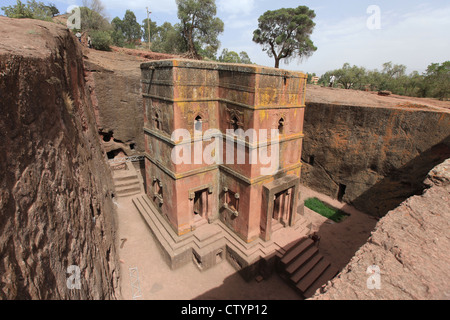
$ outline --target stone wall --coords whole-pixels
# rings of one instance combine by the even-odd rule
[[[450,249],[450,239],[447,234],[450,227],[450,158],[430,171],[424,183],[427,188],[423,194],[411,197],[380,220],[367,243],[360,248],[348,264],[337,277],[316,293],[312,299],[318,300],[355,299],[419,299],[423,300],[438,299],[448,300],[450,296],[450,257],[448,253]]]
[[[272,219],[266,218],[273,215],[263,203],[263,185],[292,174],[299,180],[301,167],[301,147],[303,135],[303,123],[306,75],[302,73],[251,65],[233,64],[174,59],[141,64],[144,104],[144,128],[146,143],[146,159],[147,193],[178,234],[183,235],[194,230],[199,214],[195,212],[195,202],[205,211],[201,218],[211,221],[219,219],[245,241],[250,242],[262,237],[266,240],[270,239]],[[181,154],[180,148],[187,161],[173,162],[172,154]],[[269,163],[263,161],[260,154],[271,154]],[[206,160],[203,156],[208,153],[216,158]],[[290,194],[293,184],[282,190]],[[181,137],[178,129],[185,129],[185,137]],[[297,200],[297,188],[291,198]],[[279,128],[279,136],[273,132]],[[294,207],[296,202],[290,200]]]
[[[102,65],[102,59],[107,59],[110,53],[102,53],[101,56],[95,52],[90,52],[85,60],[85,66],[89,73],[90,81],[90,87],[94,97],[94,107],[96,111],[97,121],[99,131],[104,138],[106,151],[111,151],[121,149],[129,156],[135,155],[144,151],[144,137],[142,133],[143,121],[142,101],[139,66],[140,62],[133,59],[123,59],[125,66],[117,66],[113,69]]]
[[[339,198],[364,212],[380,217],[396,207],[405,199],[423,190],[423,181],[429,170],[450,156],[450,113],[446,110],[435,110],[430,108],[370,107],[364,105],[349,105],[345,103],[353,93],[345,92],[343,98],[337,96],[341,93],[333,91],[336,101],[319,102],[320,92],[308,97],[304,125],[305,134],[302,155],[304,165],[302,169],[302,183],[311,188],[335,198]]]
[[[118,288],[119,265],[116,260],[114,206],[112,200],[113,185],[110,170],[100,144],[89,94],[85,82],[81,50],[74,36],[65,28],[56,24],[26,19],[11,19],[0,17],[2,40],[0,44],[0,129],[2,136],[0,145],[0,299],[113,299],[120,296]],[[68,289],[67,279],[76,273],[66,273],[70,265],[79,266],[81,289]]]

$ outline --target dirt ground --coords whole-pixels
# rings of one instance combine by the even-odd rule
[[[297,300],[302,298],[286,284],[277,274],[273,274],[268,280],[260,282],[252,281],[248,283],[241,277],[229,263],[225,261],[210,269],[201,273],[193,262],[175,270],[171,270],[162,257],[150,230],[145,221],[131,202],[131,197],[117,199],[119,251],[121,266],[121,289],[123,299],[130,300],[135,296],[137,300],[191,300],[195,299],[210,300]],[[132,288],[132,278],[130,274],[130,268],[137,268],[139,279],[138,284],[141,291]]]
[[[302,298],[275,273],[268,279],[258,283],[255,279],[247,283],[227,261],[201,273],[192,262],[176,270],[171,270],[163,259],[149,228],[131,201],[131,197],[117,199],[119,254],[121,265],[121,287],[123,299],[147,300],[190,300],[194,299],[211,300],[297,300]],[[321,237],[320,250],[326,256],[339,268],[343,268],[360,246],[365,243],[376,223],[376,219],[359,212],[347,205],[337,202],[326,196],[317,193],[305,187],[301,187],[301,200],[314,196],[346,211],[351,215],[339,224],[333,223],[329,220],[310,210],[305,207],[305,218],[310,222]],[[132,287],[132,278],[130,274],[130,268],[137,268],[138,272],[140,291]]]
[[[440,101],[436,99],[428,98],[417,98],[397,95],[381,96],[376,92],[351,90],[336,88],[321,87],[317,85],[307,85],[306,94],[306,102],[338,104],[343,105],[369,107],[398,108],[405,109],[441,111],[443,110],[450,111],[450,101]]]
[[[338,224],[305,207],[304,210],[304,216],[307,221],[312,224],[312,232],[316,232],[321,237],[319,245],[320,252],[330,260],[338,269],[342,269],[350,260],[358,249],[365,244],[376,224],[379,220],[362,212],[347,204],[317,192],[302,185],[300,189],[301,194],[300,203],[309,198],[315,197],[330,205],[347,213],[350,215]]]

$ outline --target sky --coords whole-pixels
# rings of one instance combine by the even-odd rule
[[[340,68],[345,62],[370,69],[382,69],[382,64],[389,61],[407,66],[407,72],[417,71],[421,73],[432,63],[450,61],[450,1],[446,0],[421,1],[415,0],[344,0],[340,1],[332,0],[301,1],[287,0],[216,0],[218,17],[224,21],[225,29],[218,39],[222,42],[218,54],[225,48],[234,52],[246,51],[255,64],[274,67],[274,60],[262,51],[262,47],[252,41],[253,32],[258,26],[258,19],[265,11],[283,8],[293,8],[303,4],[316,12],[315,25],[311,38],[318,50],[309,58],[301,61],[297,59],[287,64],[281,62],[280,68],[320,75],[328,71]],[[167,21],[173,24],[179,22],[175,0],[102,0],[110,20],[116,16],[123,18],[125,11],[131,8],[140,23],[147,17],[146,6],[151,12],[150,18],[159,25]],[[82,0],[55,0],[51,1],[41,0],[45,3],[52,2],[57,6],[60,12],[65,12],[70,5],[82,5]],[[1,0],[1,6],[15,4],[16,0]]]

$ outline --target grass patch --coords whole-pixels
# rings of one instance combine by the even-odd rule
[[[344,220],[348,215],[348,214],[338,209],[329,206],[318,199],[316,198],[310,198],[305,200],[305,206],[310,209],[331,220],[335,222],[340,222]]]

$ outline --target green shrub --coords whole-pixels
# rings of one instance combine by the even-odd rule
[[[349,215],[338,209],[330,207],[318,199],[316,198],[310,198],[305,200],[305,206],[327,218],[336,222],[341,222],[343,219]]]
[[[136,45],[133,43],[126,43],[122,46],[129,49],[136,49]]]
[[[112,40],[109,32],[105,31],[92,31],[90,34],[92,42],[92,45],[94,49],[105,51],[111,51],[110,47],[112,43]]]

